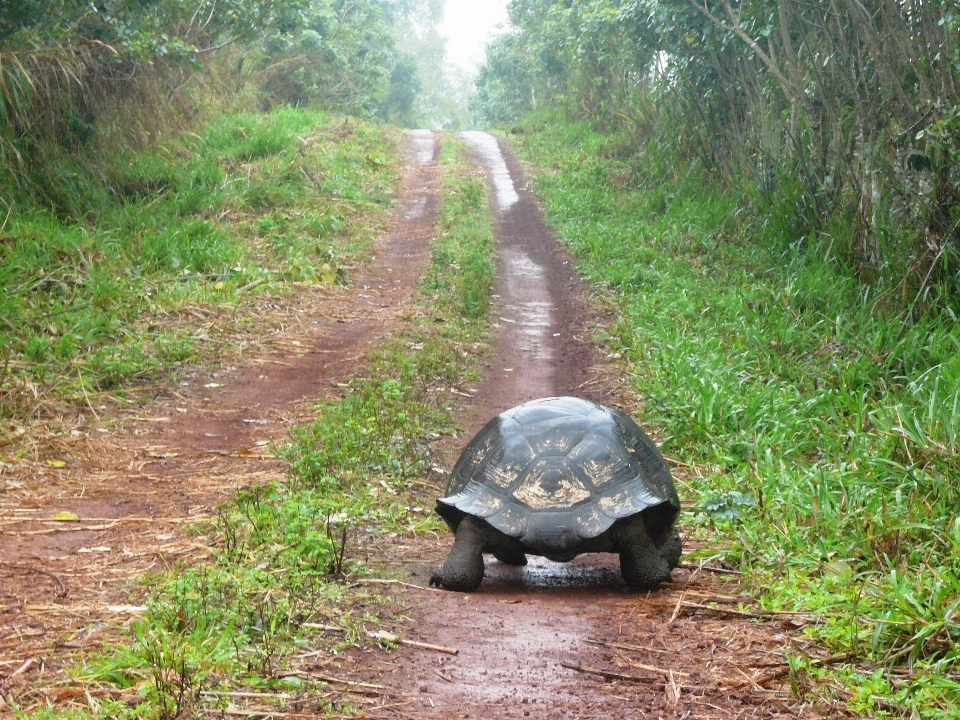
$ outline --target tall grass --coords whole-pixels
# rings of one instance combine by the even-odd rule
[[[957,642],[960,638],[960,451],[957,410],[960,406],[960,330],[950,321],[888,312],[881,296],[858,280],[830,252],[831,235],[796,237],[765,226],[742,209],[750,204],[735,191],[720,192],[688,168],[676,168],[648,151],[624,158],[618,138],[552,118],[535,118],[539,131],[521,136],[521,148],[532,165],[554,170],[538,174],[534,183],[559,234],[579,259],[580,270],[620,305],[612,341],[631,363],[631,383],[643,402],[645,422],[661,428],[664,452],[696,465],[704,475],[688,489],[701,512],[681,519],[687,529],[721,541],[717,555],[748,568],[761,600],[771,608],[812,609],[818,618],[809,630],[835,650],[853,652],[860,664],[833,671],[847,678],[841,693],[855,710],[896,707],[919,718],[960,714]],[[826,692],[823,685],[805,691]]]

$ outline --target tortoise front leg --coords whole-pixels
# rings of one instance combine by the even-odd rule
[[[477,519],[468,515],[462,519],[455,533],[455,541],[446,561],[431,577],[430,584],[450,590],[465,592],[472,592],[478,589],[483,579],[484,569],[482,554],[484,539],[483,527]]]
[[[680,558],[682,553],[682,546],[678,530],[674,529],[672,533],[658,550],[659,555],[666,561],[671,569],[678,567],[680,562]]]
[[[620,559],[621,573],[628,586],[634,591],[652,590],[662,582],[670,579],[670,562],[662,556],[644,528],[643,523],[638,522],[634,532],[620,539]]]

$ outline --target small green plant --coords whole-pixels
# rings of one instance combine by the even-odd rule
[[[326,533],[333,550],[332,554],[332,558],[327,568],[327,574],[338,579],[345,577],[345,565],[348,535],[348,527],[345,525],[339,529],[339,534],[330,514],[326,520]]]
[[[730,490],[724,493],[705,497],[702,504],[709,514],[722,520],[733,521],[741,519],[743,514],[756,505],[756,500],[752,494],[734,490]]]

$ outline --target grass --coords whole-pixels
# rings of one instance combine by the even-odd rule
[[[396,175],[393,141],[383,128],[308,110],[284,108],[266,115],[244,114],[225,116],[170,145],[139,154],[122,154],[103,162],[59,152],[43,170],[58,177],[57,197],[44,208],[25,201],[10,207],[0,233],[0,419],[23,421],[36,413],[37,398],[49,396],[84,398],[164,374],[181,362],[210,359],[217,349],[204,334],[176,327],[165,319],[192,305],[231,308],[235,324],[243,320],[242,306],[253,292],[282,292],[293,282],[348,282],[341,266],[345,259],[363,258],[378,209],[388,206]]]
[[[450,390],[474,378],[484,347],[485,319],[476,308],[486,303],[492,286],[492,233],[481,179],[466,174],[458,144],[446,140],[441,154],[446,167],[442,187],[440,233],[424,285],[423,306],[407,318],[404,328],[375,350],[364,373],[351,380],[340,397],[316,405],[316,421],[295,429],[292,442],[281,450],[292,466],[289,481],[246,489],[220,508],[218,522],[196,529],[214,549],[212,561],[201,567],[181,567],[143,580],[149,590],[144,615],[132,627],[128,643],[83,660],[74,681],[87,687],[117,691],[121,698],[102,693],[98,713],[49,706],[32,712],[29,717],[173,718],[226,705],[227,697],[209,694],[218,691],[262,692],[257,706],[272,702],[282,712],[286,700],[297,697],[296,712],[323,714],[354,711],[351,703],[326,700],[317,681],[285,674],[291,654],[322,648],[328,654],[366,640],[362,629],[378,622],[378,597],[340,582],[345,575],[369,574],[358,549],[381,540],[440,527],[427,508],[416,505],[415,481],[431,472],[433,442],[452,430],[453,395]],[[343,630],[333,635],[317,629],[327,624]]]
[[[632,386],[643,401],[644,422],[660,429],[665,453],[695,464],[704,476],[687,489],[699,511],[681,518],[684,528],[723,550],[702,552],[749,568],[752,585],[767,608],[811,609],[818,619],[807,631],[836,652],[852,652],[857,661],[837,668],[814,668],[795,657],[794,692],[802,698],[830,695],[863,713],[923,718],[960,717],[960,622],[960,445],[960,329],[946,318],[890,313],[883,301],[884,289],[861,284],[830,251],[831,235],[796,237],[749,211],[745,194],[712,186],[695,168],[677,168],[653,151],[553,116],[530,117],[518,143],[529,165],[541,168],[534,184],[559,235],[579,259],[579,269],[620,308],[611,343],[630,362]]]

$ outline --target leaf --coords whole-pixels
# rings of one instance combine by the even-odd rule
[[[336,272],[329,263],[324,263],[320,269],[320,275],[321,279],[324,283],[333,284],[336,279]]]
[[[842,559],[834,559],[824,565],[824,570],[828,575],[842,579],[849,577],[853,574],[853,569],[851,565]]]
[[[55,513],[52,517],[53,520],[62,521],[80,521],[78,515],[72,512],[68,511],[62,511]]]

